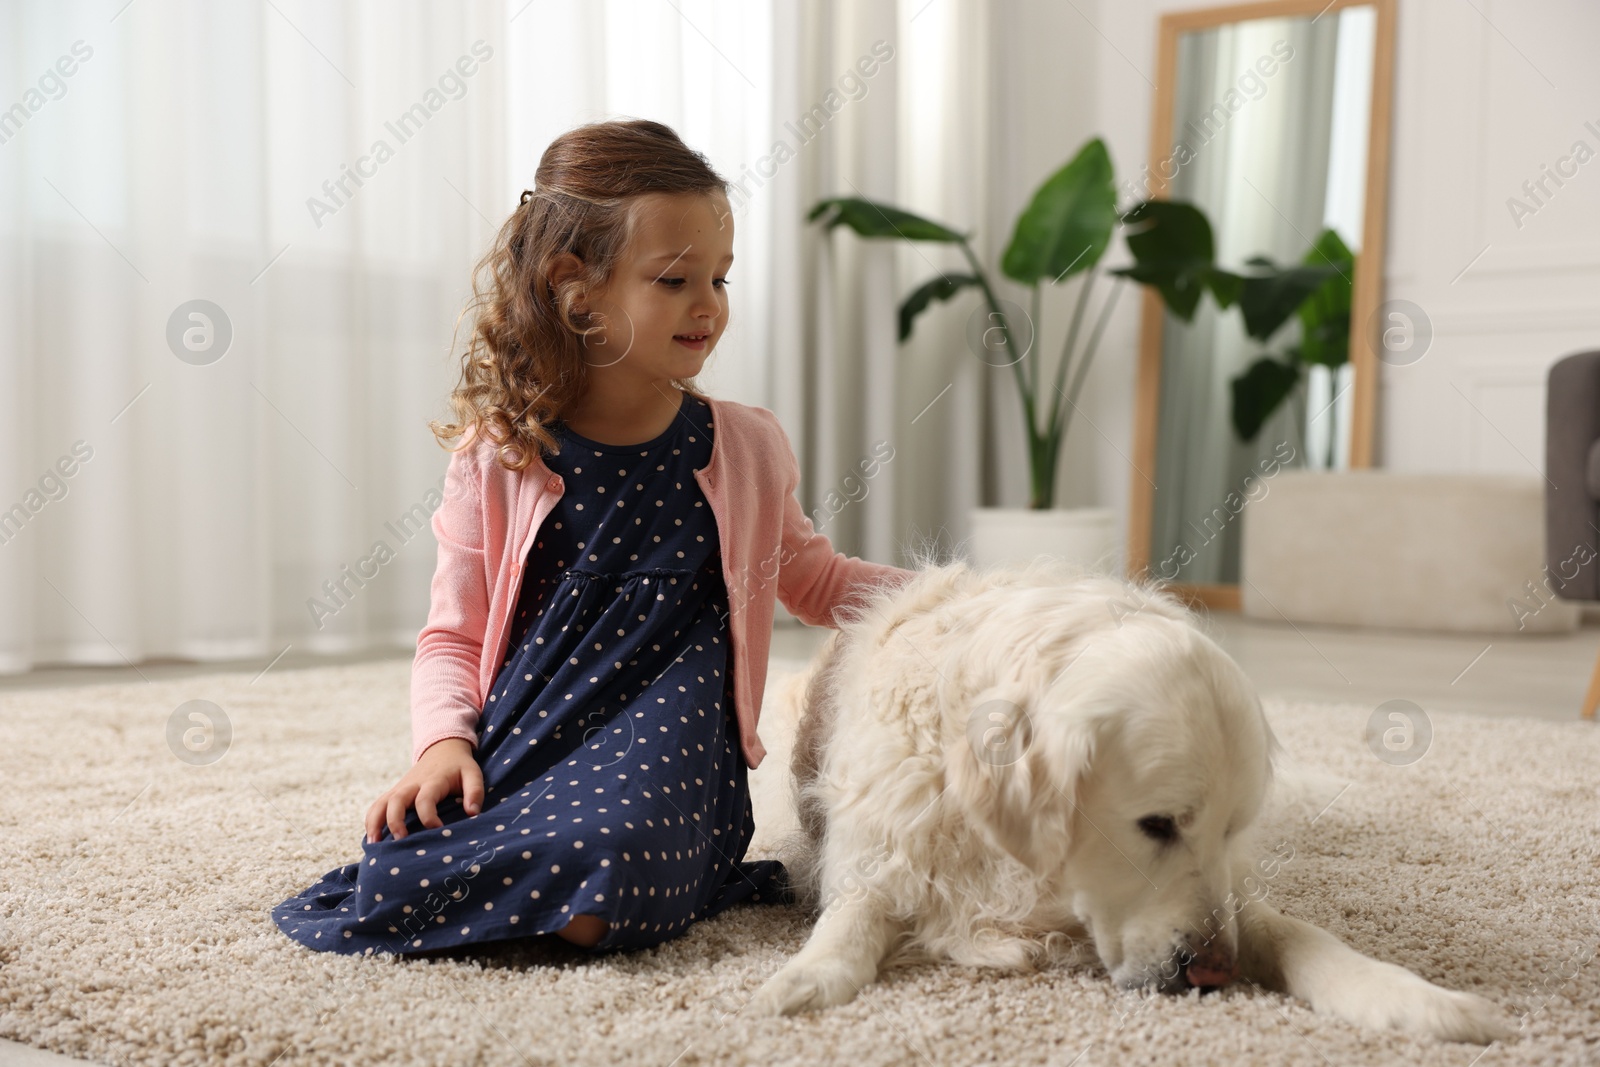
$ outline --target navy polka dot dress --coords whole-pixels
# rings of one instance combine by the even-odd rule
[[[647,947],[681,935],[689,925],[739,902],[793,901],[781,861],[743,861],[755,826],[732,696],[727,594],[715,519],[692,473],[710,462],[713,429],[709,404],[685,393],[679,416],[665,433],[646,443],[618,447],[590,441],[557,424],[560,452],[544,458],[566,485],[529,554],[504,662],[479,722],[476,757],[485,779],[482,813],[468,816],[457,796],[439,802],[440,828],[425,828],[409,809],[406,838],[363,843],[363,860],[338,868],[271,911],[279,930],[309,948],[352,954],[419,953],[487,941],[554,933],[579,914],[599,915],[609,926],[593,952]]]

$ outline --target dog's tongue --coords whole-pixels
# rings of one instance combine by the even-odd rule
[[[1234,977],[1233,969],[1200,960],[1188,964],[1185,973],[1191,986],[1202,988],[1213,988],[1227,985]]]

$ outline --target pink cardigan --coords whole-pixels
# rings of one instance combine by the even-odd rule
[[[729,627],[736,714],[747,764],[757,768],[766,753],[756,731],[766,679],[775,598],[807,625],[837,626],[832,613],[856,594],[904,582],[915,572],[839,554],[802,511],[795,493],[801,475],[792,447],[775,414],[764,408],[711,398],[713,448],[708,465],[694,472],[717,523],[730,611]],[[430,520],[439,547],[427,621],[418,638],[411,680],[413,760],[441,738],[460,737],[476,744],[478,720],[505,654],[511,613],[518,600],[524,561],[543,521],[563,494],[563,481],[537,457],[521,472],[508,471],[497,462],[492,443],[470,437],[452,453],[447,470],[444,500]]]

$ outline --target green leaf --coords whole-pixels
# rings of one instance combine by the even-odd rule
[[[1146,200],[1135,205],[1120,219],[1128,228],[1127,240],[1132,253],[1139,262],[1213,263],[1214,247],[1211,227],[1204,213],[1192,203],[1175,200]]]
[[[1354,255],[1332,228],[1324,230],[1302,261],[1306,265],[1326,264],[1337,268],[1338,272],[1310,294],[1297,310],[1301,326],[1302,341],[1299,358],[1305,362],[1336,368],[1349,360],[1350,321],[1354,267]]]
[[[1126,241],[1135,261],[1134,265],[1109,272],[1158,288],[1168,309],[1185,322],[1191,321],[1203,291],[1209,286],[1220,301],[1237,293],[1230,274],[1218,271],[1213,262],[1214,248],[1211,227],[1204,214],[1192,204],[1180,201],[1147,200],[1136,205],[1121,218],[1128,227]]]
[[[1295,313],[1305,299],[1329,279],[1338,275],[1338,269],[1331,265],[1306,266],[1279,268],[1263,257],[1256,257],[1262,266],[1271,268],[1268,273],[1246,276],[1243,280],[1238,299],[1247,332],[1252,338],[1265,342]]]
[[[1143,284],[1156,287],[1161,294],[1167,308],[1175,315],[1186,322],[1191,321],[1203,290],[1200,281],[1200,275],[1190,272],[1175,272],[1165,266],[1153,264],[1135,264],[1129,267],[1114,269],[1107,272],[1113,275],[1127,277]]]
[[[1306,265],[1315,265],[1323,263],[1340,266],[1353,265],[1354,255],[1333,228],[1325,228],[1301,262]]]
[[[833,198],[819,201],[806,216],[808,221],[822,220],[826,231],[842,224],[847,225],[862,237],[885,237],[924,241],[957,242],[964,240],[964,235],[941,224],[888,205],[859,198]]]
[[[980,278],[970,274],[947,274],[936,276],[920,286],[907,297],[899,309],[899,341],[903,342],[910,336],[916,316],[923,312],[933,300],[946,301],[968,286],[980,286]]]
[[[1000,263],[1005,275],[1028,286],[1045,279],[1052,283],[1095,266],[1108,246],[1117,218],[1113,166],[1103,141],[1094,137],[1067,163],[1041,185],[1020,217]]]
[[[1213,268],[1205,274],[1205,283],[1212,293],[1220,308],[1226,309],[1231,306],[1238,300],[1244,281],[1243,277],[1219,268]]]
[[[1236,433],[1243,442],[1251,442],[1276,409],[1292,391],[1299,379],[1300,372],[1297,364],[1264,356],[1231,381],[1232,401],[1232,421]]]

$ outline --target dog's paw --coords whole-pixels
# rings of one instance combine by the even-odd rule
[[[781,1016],[842,1005],[854,999],[861,988],[842,967],[816,962],[807,963],[796,960],[790,962],[765,983],[746,1006],[743,1014],[759,1017]]]
[[[1436,986],[1408,971],[1391,965],[1382,965],[1382,970],[1320,1007],[1361,1026],[1392,1029],[1431,1039],[1484,1044],[1511,1036],[1515,1032],[1501,1009],[1485,998]]]
[[[1444,1040],[1460,1041],[1483,1045],[1511,1038],[1516,1031],[1503,1011],[1494,1003],[1477,995],[1455,991],[1445,991],[1452,1001],[1451,1005],[1442,1011],[1431,1031],[1437,1037]]]

